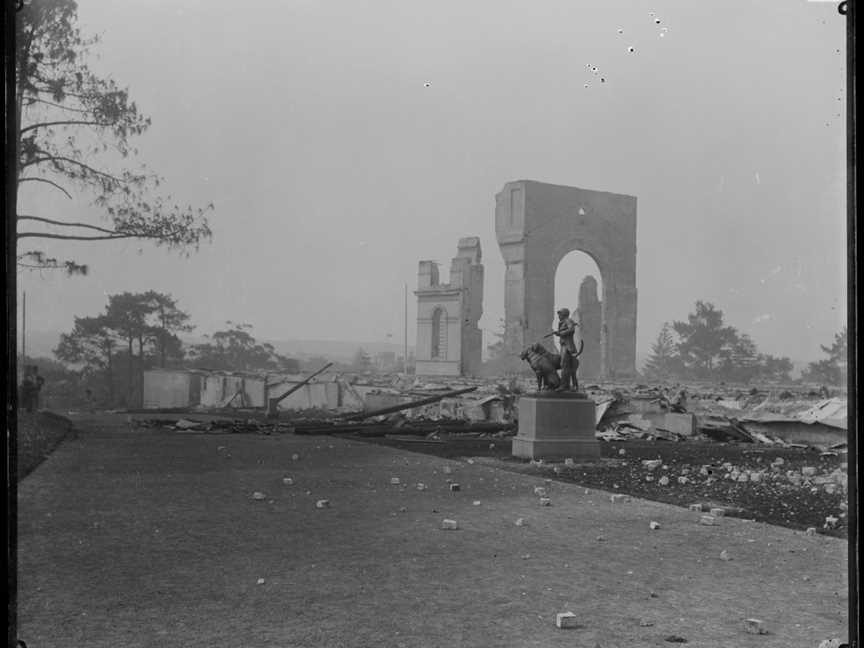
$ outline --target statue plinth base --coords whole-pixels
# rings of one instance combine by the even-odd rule
[[[549,460],[570,458],[577,460],[598,459],[600,455],[600,445],[595,436],[595,403],[580,392],[541,392],[521,397],[519,401],[519,417],[518,432],[512,441],[512,453],[513,457]]]

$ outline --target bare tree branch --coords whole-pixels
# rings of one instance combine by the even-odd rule
[[[94,174],[99,175],[119,183],[125,182],[121,179],[104,172],[100,171],[81,162],[64,156],[59,156],[51,155],[47,157],[36,158],[22,165],[23,168],[35,164],[39,164],[44,162],[59,161],[65,162],[76,165],[89,171]]]
[[[49,233],[29,232],[18,233],[16,238],[44,238],[64,240],[80,240],[84,241],[93,240],[109,240],[135,238],[146,239],[170,240],[172,236],[182,233],[181,229],[176,231],[165,233],[154,233],[150,234],[143,232],[116,232],[107,236],[83,236],[65,235]]]
[[[109,234],[116,234],[116,231],[84,223],[58,221],[46,218],[28,215],[19,215],[17,220],[32,220],[47,223],[53,225],[69,227],[79,227],[91,229]]]
[[[115,124],[108,122],[73,120],[66,120],[64,121],[59,121],[36,123],[21,129],[20,133],[24,133],[35,129],[59,125],[78,125],[99,126],[108,127]]]
[[[34,238],[42,238],[66,240],[79,240],[83,241],[104,240],[124,239],[129,238],[161,238],[154,235],[138,234],[134,233],[126,234],[120,234],[105,236],[79,236],[32,232],[17,233],[17,239],[36,237]]]
[[[43,182],[53,186],[61,191],[70,199],[72,198],[71,194],[68,191],[58,184],[50,180],[44,178],[32,177],[19,178],[19,183],[22,182],[32,181],[37,182]]]
[[[35,103],[40,103],[65,110],[86,114],[90,112],[89,110],[67,106],[57,103],[45,100],[40,98],[33,97],[27,99],[26,104],[27,106],[31,105]]]

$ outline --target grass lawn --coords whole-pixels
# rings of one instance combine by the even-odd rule
[[[131,428],[124,423],[92,421],[19,485],[19,635],[31,646],[272,646],[276,647],[487,646],[667,646],[673,634],[698,647],[810,648],[828,637],[846,638],[846,542],[729,517],[713,527],[698,525],[698,515],[681,508],[640,500],[612,505],[607,492],[564,483],[553,483],[550,507],[540,507],[532,487],[544,483],[539,477],[350,440],[320,437],[186,434]],[[574,611],[581,626],[570,631],[553,627],[556,612]],[[763,619],[768,635],[745,634],[741,623],[748,617]],[[459,521],[459,531],[440,530],[444,517]],[[460,483],[460,490],[451,493],[447,479]],[[319,499],[330,500],[330,508],[315,508]]]
[[[19,411],[17,418],[18,429],[17,444],[18,477],[19,481],[29,474],[52,453],[59,443],[73,433],[71,427],[67,421],[51,414],[29,413]]]

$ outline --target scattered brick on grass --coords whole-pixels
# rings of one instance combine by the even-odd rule
[[[744,620],[743,624],[746,632],[752,634],[767,634],[767,631],[765,630],[763,621],[759,619],[753,618],[749,618]]]
[[[576,615],[571,612],[556,613],[556,619],[555,623],[557,628],[562,629],[569,629],[578,628],[579,626]]]

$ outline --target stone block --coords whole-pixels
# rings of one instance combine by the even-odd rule
[[[694,415],[687,413],[666,413],[664,417],[664,423],[662,427],[668,431],[686,436],[694,436],[696,433],[696,419]]]
[[[445,519],[442,521],[441,530],[458,530],[458,522],[455,520],[449,519]]]
[[[318,500],[316,503],[316,508],[321,509],[330,507],[330,503],[329,500],[323,499],[322,500]]]
[[[614,494],[610,496],[610,501],[614,504],[619,503],[623,503],[629,501],[630,497],[625,494]]]
[[[537,396],[523,396],[519,403],[519,427],[517,435],[512,439],[512,452],[513,456],[535,460],[542,459],[548,460],[566,458],[582,460],[587,459],[600,459],[600,446],[595,436],[595,407],[594,402],[586,398],[573,397],[567,394],[557,395],[548,395],[542,394]]]
[[[390,480],[390,484],[393,485],[400,485],[401,481],[400,482],[400,478],[396,477],[392,477]]]
[[[705,525],[712,526],[717,524],[715,516],[711,515],[702,515],[700,518],[700,524]]]
[[[703,508],[701,504],[695,503],[697,504],[691,504],[689,505],[689,509],[690,511],[701,512],[703,511]]]
[[[808,527],[806,530],[806,534],[810,536],[814,536],[817,535],[817,531],[816,527]]]
[[[652,471],[661,466],[663,460],[657,459],[655,460],[642,460],[642,465],[647,469]]]
[[[451,483],[449,486],[449,490],[452,492],[456,492],[460,491],[460,485],[457,483]]]
[[[651,521],[649,524],[649,528],[652,530],[657,530],[661,527],[659,523],[655,521]]]
[[[570,629],[579,627],[576,615],[571,612],[556,613],[556,627],[560,629]]]
[[[543,506],[551,506],[551,499],[547,497],[541,497],[539,501],[540,505]]]
[[[725,516],[726,511],[724,508],[716,507],[715,508],[711,508],[709,512],[711,516],[717,517],[721,517]]]

